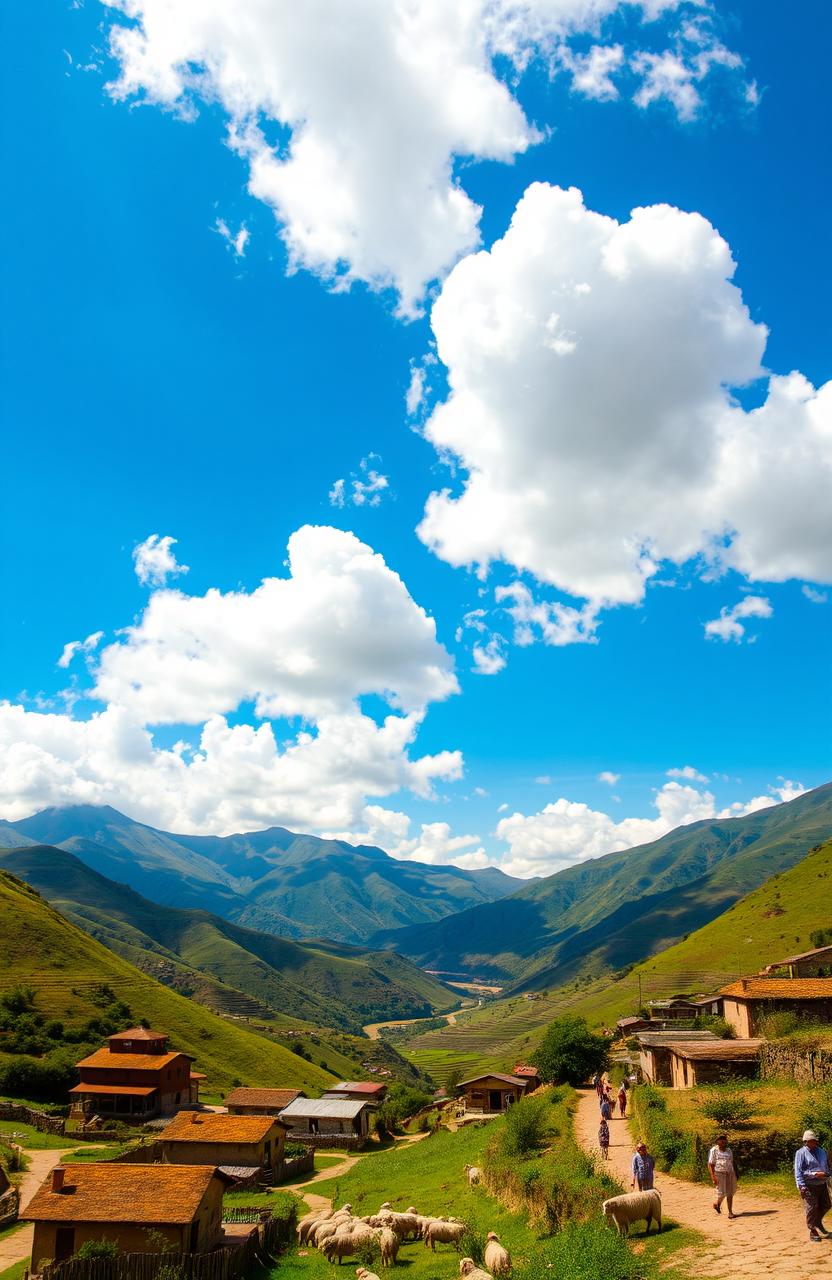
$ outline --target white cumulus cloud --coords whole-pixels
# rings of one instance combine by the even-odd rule
[[[746,635],[745,621],[750,618],[766,619],[773,616],[773,609],[768,599],[764,597],[749,595],[732,607],[723,607],[718,618],[707,621],[704,625],[705,636],[709,639],[718,639],[724,642],[733,641],[740,642]]]
[[[302,4],[252,0],[104,0],[115,19],[109,27],[109,45],[118,70],[108,89],[118,99],[150,101],[192,118],[201,103],[218,104],[227,121],[229,143],[248,163],[250,192],[273,210],[293,268],[305,267],[340,288],[358,279],[375,288],[394,287],[404,314],[416,312],[426,284],[442,275],[463,255],[478,245],[480,210],[455,173],[456,159],[511,161],[539,138],[511,89],[531,60],[541,58],[554,72],[568,63],[564,52],[575,37],[598,35],[604,21],[618,16],[637,32],[628,60],[599,47],[567,68],[577,91],[598,98],[614,97],[611,77],[618,71],[643,90],[643,105],[663,97],[678,101],[680,92],[656,66],[638,64],[643,35],[674,51],[692,85],[702,79],[687,53],[691,40],[669,34],[654,19],[701,12],[697,0],[470,0],[457,4],[434,0],[307,0]],[[699,64],[719,42],[709,34],[698,49]],[[690,100],[691,89],[679,114],[692,115]]]
[[[620,774],[610,771],[603,771],[598,774],[598,781],[612,787],[616,785],[620,780]]]
[[[328,832],[331,838],[342,839],[354,844],[370,844],[379,846],[397,859],[440,865],[453,865],[468,869],[477,869],[494,864],[494,859],[487,855],[477,835],[454,835],[449,824],[444,822],[422,823],[418,835],[410,837],[411,819],[407,814],[375,805],[367,805],[362,815],[363,827],[357,831]]]
[[[735,267],[728,245],[703,216],[663,205],[637,209],[622,223],[585,208],[580,192],[537,183],[527,189],[502,240],[459,263],[444,284],[430,316],[439,358],[447,367],[450,390],[424,426],[440,457],[456,459],[466,473],[460,491],[445,489],[430,496],[418,534],[435,553],[452,565],[476,566],[482,575],[499,560],[588,605],[538,602],[522,584],[500,590],[511,603],[521,643],[538,636],[552,644],[594,639],[598,607],[639,602],[661,563],[700,562],[710,575],[731,567],[751,581],[832,580],[832,382],[816,391],[800,374],[771,378],[763,405],[746,413],[729,391],[762,377],[767,329],[752,320],[733,278]]]
[[[76,655],[82,653],[89,655],[94,652],[104,635],[104,631],[96,631],[87,636],[84,640],[78,640],[67,642],[64,646],[57,663],[58,667],[64,669],[68,668]]]
[[[380,472],[376,464],[382,462],[378,454],[370,454],[360,461],[358,471],[351,474],[349,480],[342,478],[337,479],[329,492],[329,501],[332,506],[343,508],[347,505],[377,507],[381,504],[383,497],[390,492],[389,478]]]
[[[164,585],[168,578],[185,574],[189,571],[189,566],[178,563],[172,549],[178,541],[170,535],[164,536],[153,534],[135,547],[132,553],[136,575],[141,584],[155,587]]]
[[[666,771],[666,776],[670,778],[685,781],[705,783],[709,781],[708,777],[689,765],[682,766],[684,767],[671,768]]]

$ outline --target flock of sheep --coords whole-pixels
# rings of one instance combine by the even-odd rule
[[[435,1251],[437,1244],[459,1245],[467,1229],[465,1223],[454,1217],[435,1217],[423,1215],[413,1206],[402,1212],[394,1211],[389,1202],[384,1202],[376,1214],[356,1217],[349,1203],[334,1211],[329,1208],[313,1211],[302,1218],[297,1227],[298,1244],[317,1248],[331,1264],[359,1254],[368,1246],[377,1245],[382,1268],[395,1265],[400,1246],[404,1241],[421,1238],[427,1248]],[[458,1270],[463,1280],[504,1280],[511,1272],[511,1257],[494,1232],[488,1232],[484,1251],[484,1268],[478,1268],[472,1258],[463,1257]],[[358,1267],[355,1272],[359,1280],[379,1280],[378,1276],[363,1267]],[[472,1179],[470,1169],[466,1166],[469,1183],[478,1180],[478,1176]]]

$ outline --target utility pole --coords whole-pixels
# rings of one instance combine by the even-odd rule
[[[642,987],[642,977],[640,973],[638,975],[639,1001],[638,1012],[640,1012],[643,1006]]]

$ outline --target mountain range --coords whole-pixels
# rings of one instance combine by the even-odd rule
[[[466,974],[507,984],[516,991],[561,985],[577,976],[618,970],[657,953],[720,915],[747,893],[804,858],[809,849],[832,836],[832,784],[827,784],[787,802],[735,818],[694,822],[648,844],[583,862],[528,885],[500,901],[467,909],[444,921],[412,928],[382,931],[369,940],[374,947],[391,947],[427,969],[445,975]]]
[[[504,897],[524,883],[494,868],[473,871],[394,859],[379,848],[296,834],[279,827],[224,837],[176,835],[138,823],[108,806],[73,806],[46,809],[16,823],[0,822],[0,847],[43,844],[72,852],[90,868],[160,904],[202,909],[252,929],[286,938],[326,938],[361,946],[380,931],[432,923],[455,912]]]

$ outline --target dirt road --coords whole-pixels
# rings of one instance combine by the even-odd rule
[[[71,1149],[49,1149],[26,1151],[30,1166],[21,1180],[21,1212],[25,1209],[35,1192],[49,1173]],[[29,1258],[31,1253],[34,1231],[32,1224],[27,1224],[0,1240],[0,1273],[16,1263]]]
[[[457,1013],[449,1013],[442,1015],[433,1015],[429,1018],[418,1018],[403,1020],[395,1020],[364,1025],[363,1030],[370,1040],[378,1040],[381,1028],[407,1026],[427,1021],[431,1021],[436,1017],[444,1018],[448,1025],[455,1025],[457,1020]]]
[[[828,1274],[832,1268],[832,1240],[824,1240],[820,1245],[808,1243],[802,1204],[795,1193],[794,1200],[778,1200],[757,1192],[744,1193],[741,1180],[734,1204],[737,1219],[728,1220],[725,1204],[721,1216],[712,1211],[713,1196],[710,1187],[656,1173],[656,1187],[661,1192],[664,1218],[701,1232],[707,1238],[702,1248],[684,1259],[692,1275],[711,1278],[792,1280],[801,1275],[815,1273]],[[610,1155],[611,1170],[630,1190],[630,1165],[634,1146],[628,1122],[615,1117],[610,1123],[611,1138]],[[583,1095],[576,1116],[576,1135],[582,1146],[597,1155],[598,1106],[594,1090]]]

